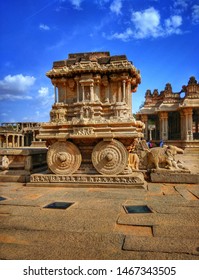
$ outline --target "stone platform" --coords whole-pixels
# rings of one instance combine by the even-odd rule
[[[160,169],[158,170],[152,170],[150,174],[151,182],[160,183],[182,183],[199,184],[199,174],[194,174],[186,171],[170,170]]]

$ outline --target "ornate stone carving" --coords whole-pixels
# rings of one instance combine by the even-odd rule
[[[175,155],[178,154],[176,153],[183,154],[184,151],[181,149],[175,146],[171,145],[168,146],[164,145],[162,149],[162,147],[156,147],[149,150],[147,156],[148,164],[149,168],[151,166],[155,167],[155,169],[159,169],[160,168],[160,164],[163,168],[170,169],[179,169],[179,168],[175,159]]]
[[[94,111],[92,107],[90,106],[83,106],[80,111],[80,119],[84,119],[85,117],[85,119],[92,118],[94,115]]]
[[[81,154],[78,148],[72,143],[67,141],[68,142],[55,142],[49,149],[47,155],[47,160],[48,166],[53,173],[58,174],[71,174],[75,172],[80,167],[81,163]]]
[[[51,117],[51,122],[41,128],[38,138],[46,140],[47,146],[52,144],[48,153],[48,165],[52,172],[57,174],[50,177],[46,175],[33,178],[35,181],[52,182],[74,182],[105,183],[109,184],[122,183],[137,184],[137,175],[134,173],[141,173],[131,169],[128,165],[128,153],[126,147],[136,138],[144,137],[142,131],[144,127],[143,123],[135,120],[132,114],[132,102],[131,93],[136,90],[137,86],[141,81],[141,77],[139,72],[125,55],[111,56],[109,52],[100,52],[95,53],[83,53],[69,54],[68,59],[54,62],[53,67],[47,74],[54,86],[55,96],[55,102],[50,113]],[[71,148],[72,142],[79,146],[80,151],[75,148]],[[81,161],[81,153],[83,160],[82,168],[79,168]],[[72,172],[79,175],[69,177]],[[99,174],[95,177],[88,177],[93,174]],[[86,163],[92,168],[85,167]],[[70,142],[64,142],[66,138]],[[129,174],[133,177],[128,179]],[[143,184],[143,176],[141,180]]]
[[[9,168],[10,161],[6,155],[5,154],[2,158],[2,170],[8,170]]]
[[[116,140],[109,141],[111,142],[102,141],[97,144],[93,150],[92,155],[92,162],[95,168],[99,173],[107,175],[113,175],[118,174],[122,172],[126,166],[128,159],[128,153],[126,149],[122,143]]]
[[[31,182],[40,183],[84,183],[89,184],[87,183],[108,184],[125,184],[130,185],[134,184],[141,185],[143,184],[143,180],[138,176],[111,176],[105,177],[101,175],[97,176],[98,175],[81,176],[83,175],[71,175],[73,176],[65,175],[54,175],[48,174],[44,175],[38,174],[34,174],[30,177]]]
[[[73,135],[91,135],[93,132],[93,128],[91,127],[74,127],[73,130]]]

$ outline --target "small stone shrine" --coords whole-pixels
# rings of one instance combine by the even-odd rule
[[[50,78],[54,88],[55,101],[50,112],[50,122],[42,124],[39,134],[36,138],[46,142],[48,149],[47,158],[47,162],[49,170],[46,174],[35,174],[31,175],[31,183],[42,183],[83,184],[103,184],[108,186],[122,184],[132,186],[143,186],[144,182],[143,174],[136,168],[137,164],[132,164],[132,156],[129,165],[129,153],[133,151],[134,143],[143,137],[143,132],[144,124],[140,121],[136,121],[132,114],[132,92],[136,91],[138,85],[141,81],[141,77],[139,72],[132,63],[123,55],[111,56],[109,52],[91,52],[87,53],[81,53],[69,54],[68,59],[54,62],[53,67],[46,75]]]

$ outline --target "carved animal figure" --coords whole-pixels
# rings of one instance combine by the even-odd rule
[[[139,170],[139,158],[137,154],[133,153],[129,153],[128,158],[128,164],[131,168],[133,170]]]
[[[9,160],[7,156],[5,154],[2,158],[2,170],[8,170],[9,168],[10,161]]]
[[[159,147],[151,148],[149,152],[147,154],[147,160],[148,166],[155,166],[156,170],[160,168],[160,165],[165,168],[171,169],[173,168],[178,169],[177,163],[176,163],[175,159],[175,155],[179,153],[179,154],[183,154],[184,152],[183,150],[175,146],[171,145],[168,146],[164,145],[163,147]]]

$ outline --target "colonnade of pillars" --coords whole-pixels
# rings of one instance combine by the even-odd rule
[[[87,80],[83,81],[75,78],[77,86],[76,88],[77,102],[91,101],[90,102],[101,100],[100,99],[100,82],[97,81],[94,87],[94,80],[88,84]],[[127,92],[131,93],[130,92],[130,82],[125,81],[127,80],[123,80],[118,82],[118,91],[117,98],[116,102],[126,102],[127,97],[128,99]],[[105,87],[105,101],[108,102],[110,101],[110,86],[108,82],[107,81],[107,85]],[[58,87],[55,83],[54,86],[54,101],[55,103],[59,102],[58,91]],[[88,92],[85,90],[89,88]],[[95,87],[95,92],[94,90]]]
[[[7,134],[5,135],[1,135],[0,138],[0,147],[6,148],[13,147],[13,148],[15,147],[19,147],[24,146],[24,136],[22,135]]]
[[[31,143],[30,139],[29,134],[23,135],[19,135],[7,133],[7,134],[0,135],[0,148],[14,148],[18,147],[29,146]],[[36,137],[35,138],[35,133],[33,130],[33,136],[31,140],[35,141]]]
[[[193,140],[193,109],[191,108],[185,108],[180,111],[180,115],[181,121],[180,120],[181,130],[181,140]],[[168,140],[168,112],[159,112],[160,131],[160,139],[164,140]],[[141,115],[141,121],[145,123],[145,129],[144,133],[145,139],[148,139],[148,115]]]

